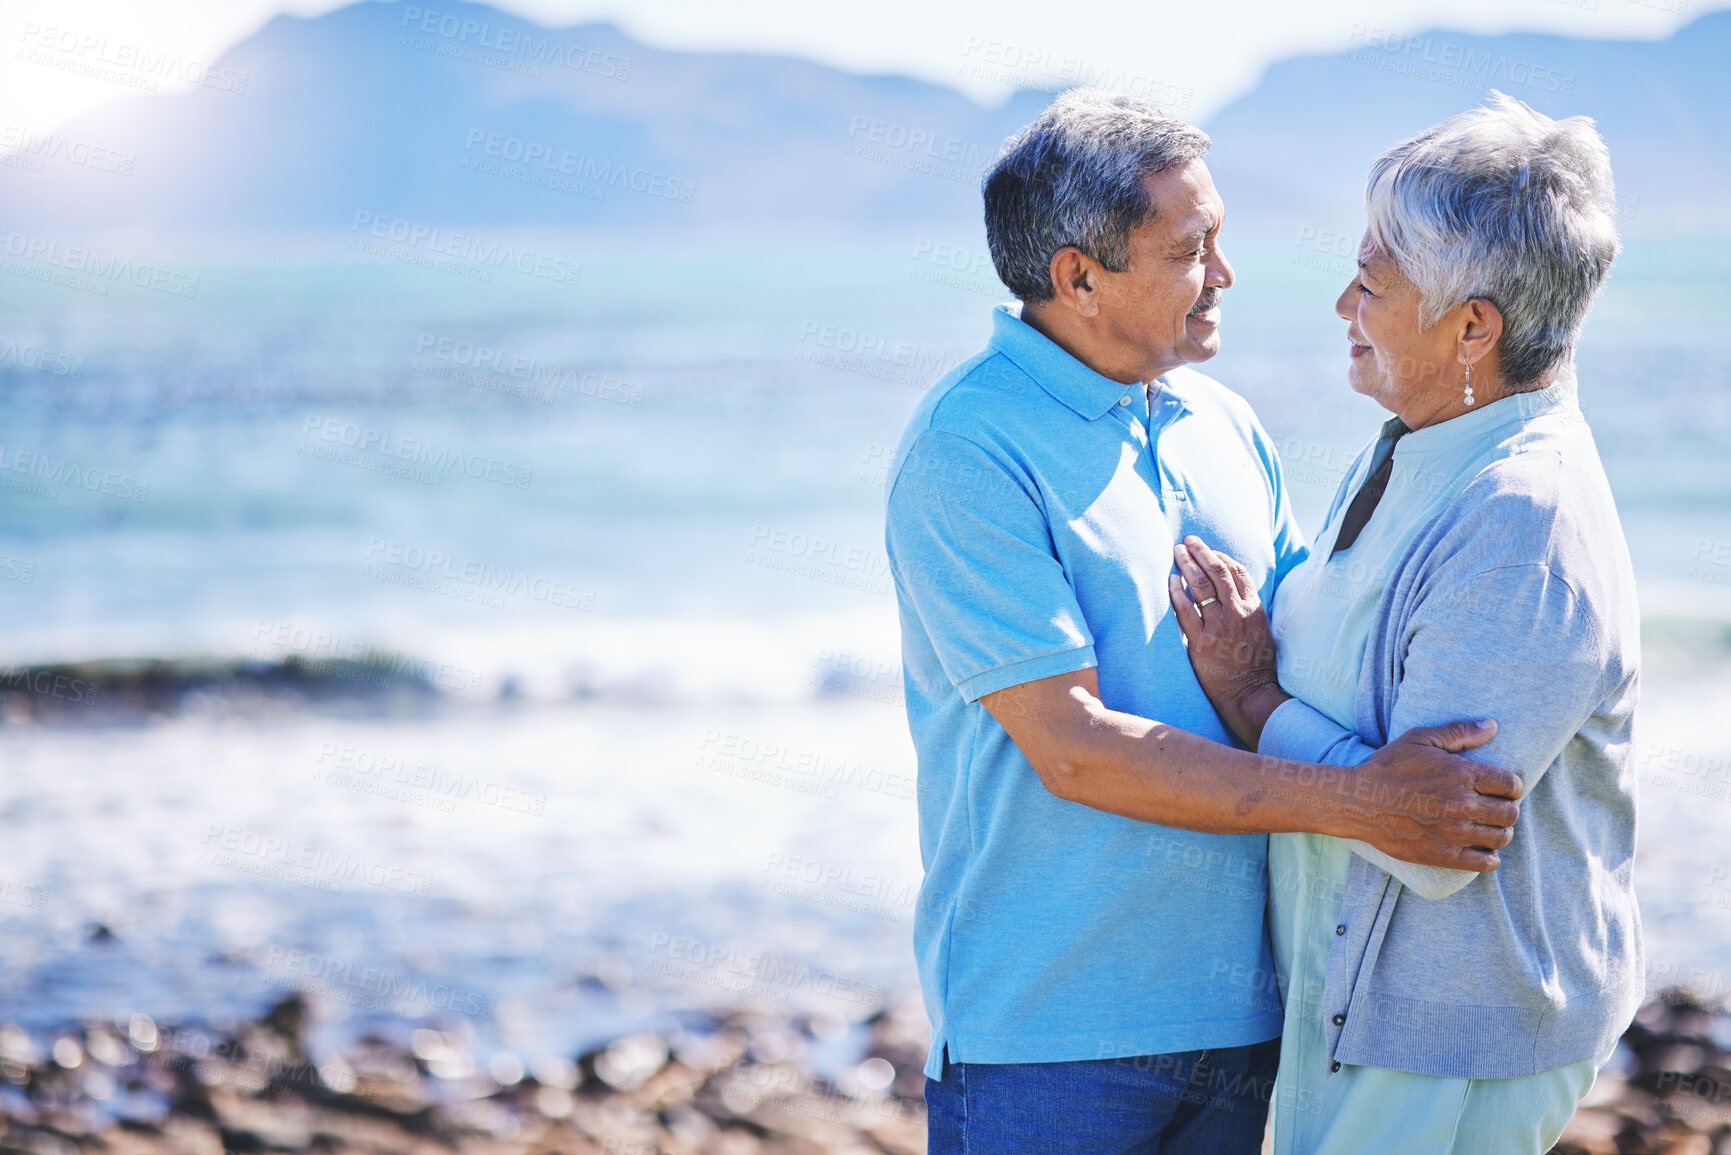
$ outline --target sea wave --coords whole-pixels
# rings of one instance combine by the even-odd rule
[[[132,656],[43,654],[43,644],[0,665],[0,717],[8,721],[103,722],[130,715],[256,709],[261,705],[430,710],[442,704],[593,702],[624,705],[789,704],[844,697],[900,709],[904,699],[894,620],[875,608],[871,611],[799,615],[776,621],[740,619],[604,619],[561,629],[534,620],[487,630],[423,623],[406,630],[372,630],[341,624],[267,620],[213,627],[195,654]]]

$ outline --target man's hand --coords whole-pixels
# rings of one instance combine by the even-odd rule
[[[1350,795],[1360,812],[1344,816],[1342,826],[1327,833],[1360,839],[1394,857],[1413,863],[1480,872],[1494,871],[1501,862],[1497,851],[1511,842],[1524,784],[1517,775],[1500,767],[1461,758],[1452,753],[1481,745],[1495,735],[1495,722],[1461,722],[1409,730],[1375,752],[1366,762],[1346,772],[1352,776]]]
[[[1448,752],[1480,745],[1494,734],[1494,724],[1481,732],[1466,724],[1414,730],[1386,746],[1363,765],[1345,767],[1297,762],[1233,749],[1156,721],[1110,709],[1100,699],[1096,671],[1086,669],[1010,687],[979,699],[1023,753],[1048,790],[1061,799],[1146,822],[1204,832],[1239,833],[1310,831],[1361,840],[1403,860],[1483,872],[1497,867],[1496,849],[1509,844],[1521,787],[1518,777],[1497,767],[1461,759]]]
[[[1412,730],[1386,745],[1357,767],[1318,772],[1317,783],[1330,783],[1353,800],[1339,828],[1323,832],[1360,839],[1396,858],[1426,865],[1478,871],[1494,870],[1500,861],[1496,851],[1510,842],[1522,787],[1519,777],[1501,768],[1456,757],[1454,753],[1481,745],[1495,735],[1495,723],[1460,723]],[[1171,599],[1197,679],[1227,726],[1252,749],[1257,748],[1266,719],[1290,697],[1277,684],[1274,641],[1262,606],[1245,567],[1192,536],[1175,547],[1175,572],[1169,580]]]

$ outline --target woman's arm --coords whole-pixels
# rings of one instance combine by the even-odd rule
[[[1260,736],[1270,714],[1291,697],[1279,687],[1276,665],[1276,649],[1264,610],[1248,571],[1236,559],[1214,551],[1193,534],[1174,548],[1176,572],[1169,577],[1169,592],[1195,674],[1225,724],[1249,749],[1258,749]],[[1212,597],[1216,603],[1201,606]]]
[[[1471,754],[1516,771],[1529,792],[1604,699],[1607,673],[1601,625],[1571,587],[1542,563],[1499,565],[1457,578],[1423,599],[1407,622],[1401,670],[1387,731],[1392,734],[1448,718],[1497,715],[1497,737]],[[1362,764],[1376,749],[1303,702],[1268,690],[1273,646],[1259,608],[1250,610],[1228,559],[1192,541],[1180,567],[1191,592],[1175,590],[1173,599],[1201,681],[1229,724],[1255,728],[1259,753],[1348,766]],[[1352,848],[1425,898],[1445,898],[1471,881],[1472,873],[1409,864],[1359,842]],[[1196,613],[1195,602],[1211,596],[1221,599]],[[1269,657],[1252,659],[1266,642]]]
[[[1264,610],[1243,566],[1192,536],[1174,549],[1177,571],[1170,580],[1171,597],[1198,680],[1228,727],[1246,744],[1264,754],[1263,735],[1279,710],[1279,741],[1303,749],[1311,761],[1345,767],[1360,767],[1376,753],[1376,748],[1278,687],[1276,650]],[[1345,838],[1350,848],[1425,898],[1438,899],[1453,893],[1470,881],[1474,872],[1400,860],[1359,839]]]
[[[1571,741],[1575,740],[1605,698],[1614,663],[1605,651],[1606,632],[1591,609],[1547,563],[1535,562],[1496,566],[1442,585],[1418,604],[1405,626],[1400,679],[1392,700],[1388,732],[1465,709],[1495,711],[1501,724],[1497,738],[1471,755],[1493,759],[1520,775],[1529,793]],[[1428,899],[1446,897],[1472,881],[1469,873],[1425,867],[1394,869],[1373,847],[1353,848]],[[1289,745],[1303,748],[1313,740],[1302,735],[1321,715],[1305,720],[1293,710],[1289,729],[1286,717],[1276,718],[1265,731],[1269,751]]]

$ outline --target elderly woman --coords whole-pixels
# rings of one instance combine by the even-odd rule
[[[1572,345],[1617,250],[1608,155],[1589,119],[1553,121],[1498,93],[1489,106],[1451,119],[1383,153],[1369,177],[1358,275],[1336,303],[1350,342],[1349,384],[1394,413],[1345,478],[1310,555],[1277,587],[1269,622],[1240,566],[1193,537],[1179,547],[1172,596],[1198,677],[1231,729],[1260,753],[1343,766],[1339,790],[1354,790],[1351,768],[1405,728],[1463,717],[1496,719],[1496,736],[1470,756],[1514,769],[1526,783],[1520,821],[1496,871],[1482,874],[1405,864],[1364,845],[1306,833],[1270,836],[1270,928],[1286,1006],[1273,1124],[1278,1155],[1538,1155],[1551,1147],[1631,1018],[1643,993],[1640,924],[1631,880],[1635,824],[1629,729],[1637,695],[1638,617],[1632,568],[1604,472],[1575,398]]]

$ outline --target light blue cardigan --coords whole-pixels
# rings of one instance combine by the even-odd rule
[[[1498,870],[1486,875],[1411,866],[1355,843],[1323,994],[1327,1008],[1344,1008],[1344,1025],[1329,1017],[1328,1044],[1335,1061],[1455,1078],[1504,1078],[1530,1075],[1598,1056],[1626,1029],[1644,993],[1641,933],[1633,886],[1635,795],[1631,732],[1638,683],[1639,615],[1629,554],[1595,444],[1574,400],[1573,378],[1545,390],[1503,399],[1469,416],[1486,448],[1456,477],[1423,479],[1456,492],[1392,566],[1359,675],[1355,734],[1295,698],[1273,712],[1260,738],[1259,753],[1352,767],[1408,728],[1485,717],[1499,722],[1497,737],[1465,756],[1514,769],[1527,785],[1515,834]]]

